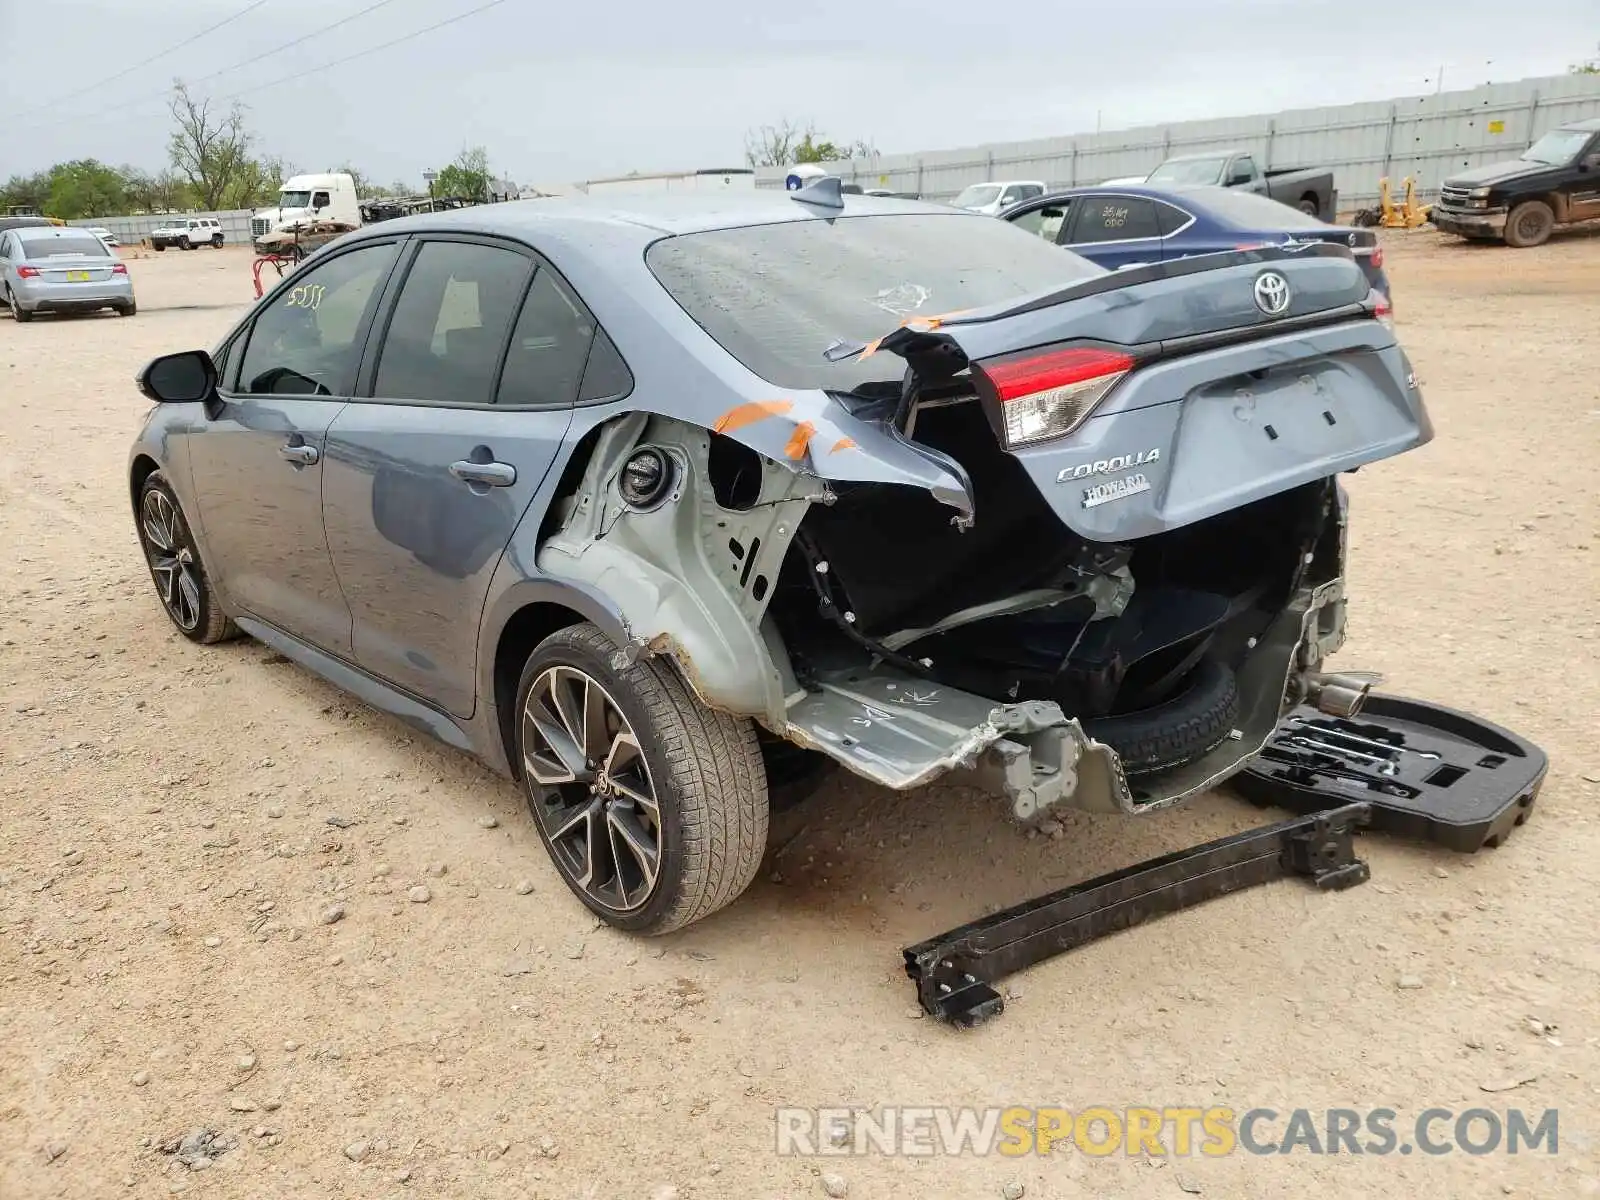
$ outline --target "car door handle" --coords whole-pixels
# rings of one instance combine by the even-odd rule
[[[486,462],[476,462],[468,460],[459,460],[449,465],[449,472],[456,478],[466,483],[497,487],[512,486],[516,481],[516,470],[512,465],[494,461]]]
[[[296,465],[303,466],[313,465],[320,460],[320,452],[315,446],[290,442],[280,447],[279,453],[281,457]]]

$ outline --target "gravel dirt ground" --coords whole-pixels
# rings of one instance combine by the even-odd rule
[[[1108,939],[1017,976],[1005,1016],[967,1035],[918,1019],[898,948],[984,911],[1147,857],[1261,823],[1264,814],[1225,792],[1147,820],[1072,817],[1061,839],[1023,837],[990,799],[954,787],[901,796],[844,781],[774,822],[772,865],[732,909],[668,939],[644,943],[596,926],[549,866],[513,785],[369,710],[249,640],[203,650],[176,637],[156,603],[130,520],[125,451],[145,409],[131,376],[154,353],[214,343],[251,297],[246,251],[171,253],[134,262],[140,315],[0,326],[0,1136],[0,1197],[532,1197],[875,1197],[1568,1197],[1600,1194],[1600,950],[1593,930],[1600,861],[1600,236],[1566,236],[1529,252],[1457,244],[1429,231],[1388,238],[1401,327],[1439,431],[1432,445],[1353,477],[1351,638],[1338,663],[1386,671],[1391,689],[1475,710],[1541,742],[1554,763],[1535,815],[1504,847],[1468,858],[1375,836],[1360,842],[1374,880],[1342,894],[1274,883]],[[781,1158],[775,1151],[775,1105],[1156,1106],[1397,1109],[1400,1129],[1425,1107],[1560,1110],[1560,1153],[1156,1158],[1146,1155]],[[197,1127],[220,1135],[209,1169],[188,1168],[162,1144]]]

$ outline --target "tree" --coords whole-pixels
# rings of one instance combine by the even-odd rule
[[[49,172],[50,188],[46,211],[52,215],[66,220],[108,216],[125,212],[127,207],[126,180],[120,171],[91,158],[58,164]]]
[[[41,172],[31,176],[13,175],[0,190],[0,197],[5,207],[16,206],[36,209],[43,212],[49,205],[51,181],[49,172]],[[5,210],[0,207],[0,216]]]
[[[1600,75],[1600,56],[1598,56],[1573,65],[1569,69],[1572,74]]]
[[[775,126],[767,125],[747,132],[745,154],[747,165],[754,167],[787,166],[802,163],[816,163],[845,161],[855,157],[873,157],[877,151],[864,139],[842,144],[821,136],[811,124],[803,126],[786,119]]]
[[[482,146],[463,149],[451,163],[439,171],[434,187],[434,195],[442,197],[463,197],[482,202],[487,199],[491,177],[487,152]]]
[[[169,108],[176,125],[168,146],[171,164],[187,178],[202,208],[217,210],[253,195],[263,184],[261,167],[250,155],[253,139],[245,127],[245,110],[237,102],[224,114],[213,114],[211,101],[192,97],[181,80],[174,87]]]

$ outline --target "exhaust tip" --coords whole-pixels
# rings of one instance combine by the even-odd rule
[[[1372,688],[1382,680],[1380,676],[1363,673],[1313,673],[1307,677],[1308,697],[1318,710],[1332,716],[1351,718],[1357,716],[1363,708]]]

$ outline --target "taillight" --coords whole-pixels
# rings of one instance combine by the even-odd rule
[[[1377,246],[1372,249],[1370,253],[1370,260],[1372,268],[1382,268],[1384,263],[1384,252],[1382,246]]]
[[[117,262],[112,265],[111,270],[113,274],[124,275],[128,273],[126,265],[121,262]]]
[[[991,386],[999,403],[1003,434],[1007,448],[1065,435],[1077,429],[1112,388],[1136,363],[1128,353],[1089,347],[1074,347],[1062,349],[1031,351],[976,363],[973,369]]]
[[[1391,302],[1387,296],[1376,289],[1372,289],[1369,295],[1369,302],[1372,306],[1373,316],[1391,330],[1394,328],[1393,307]]]
[[[20,265],[17,269],[18,278],[35,278],[40,276],[40,272],[37,268],[25,265]]]

